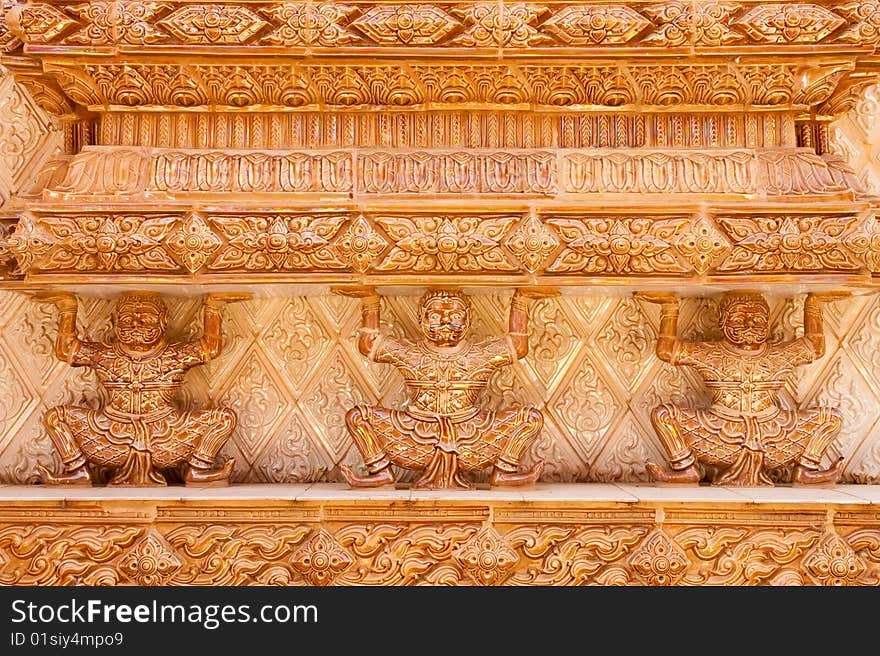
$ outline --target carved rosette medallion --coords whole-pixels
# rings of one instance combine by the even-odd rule
[[[152,530],[120,557],[118,564],[119,570],[134,583],[144,586],[152,586],[165,585],[184,564],[183,560],[162,535],[154,530]]]
[[[676,585],[686,573],[689,563],[685,553],[680,547],[661,530],[656,530],[645,538],[630,558],[630,563],[633,568],[649,585],[663,586]]]
[[[455,559],[477,584],[484,585],[496,585],[501,584],[519,561],[519,556],[505,539],[493,527],[487,527],[475,535],[454,554]]]
[[[292,563],[295,569],[303,575],[312,585],[323,586],[331,584],[335,578],[347,570],[354,562],[352,555],[329,533],[325,529],[320,529],[299,549],[295,552],[292,558]]]
[[[845,586],[857,584],[866,571],[867,566],[863,558],[856,554],[847,542],[836,533],[829,531],[821,540],[805,557],[803,563],[804,568],[818,584],[829,586]]]

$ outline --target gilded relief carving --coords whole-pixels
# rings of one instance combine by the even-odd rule
[[[113,317],[116,342],[103,343],[80,340],[76,333],[77,301],[74,295],[54,293],[38,294],[34,300],[54,303],[61,314],[54,352],[58,358],[73,366],[87,366],[94,369],[108,395],[108,403],[99,410],[68,405],[52,407],[44,414],[43,423],[62,459],[64,471],[58,474],[43,471],[46,482],[58,484],[92,484],[96,479],[95,468],[110,469],[109,485],[166,485],[164,470],[174,470],[184,465],[183,481],[195,485],[225,484],[233,465],[231,459],[218,469],[213,469],[216,456],[235,428],[236,415],[227,408],[198,411],[181,411],[175,405],[175,393],[182,383],[185,372],[218,356],[222,348],[221,313],[225,303],[243,299],[241,295],[211,295],[204,303],[204,334],[199,340],[186,343],[166,342],[167,308],[157,293],[129,292],[117,301]]]
[[[343,466],[340,470],[352,487],[391,486],[395,481],[392,465],[423,472],[413,485],[414,489],[473,488],[465,472],[476,472],[491,466],[490,483],[495,486],[513,486],[533,484],[541,474],[543,463],[537,461],[529,471],[519,473],[520,462],[539,434],[544,418],[536,408],[512,408],[501,411],[483,410],[477,403],[493,372],[524,357],[528,351],[529,300],[555,294],[544,289],[519,289],[510,303],[509,332],[503,337],[471,342],[465,338],[470,326],[471,306],[466,296],[454,290],[427,291],[420,302],[419,325],[426,339],[416,342],[379,334],[379,297],[372,289],[338,290],[342,293],[362,299],[362,321],[358,341],[359,352],[376,362],[393,364],[404,377],[408,396],[404,409],[388,409],[381,406],[358,405],[346,414],[346,426],[367,467],[367,475],[356,475],[350,467]]]
[[[706,476],[706,466],[717,472],[711,479],[715,484],[736,485],[773,485],[772,472],[792,468],[791,477],[796,484],[837,483],[843,470],[843,457],[825,470],[820,465],[826,450],[842,428],[843,418],[838,410],[826,406],[790,410],[780,407],[779,394],[795,367],[810,363],[824,355],[825,348],[822,304],[847,296],[841,293],[809,293],[804,305],[804,337],[787,342],[768,344],[770,314],[766,300],[756,292],[738,291],[727,293],[718,305],[718,323],[724,338],[716,342],[682,342],[677,336],[678,300],[673,294],[640,292],[639,298],[661,305],[661,322],[656,351],[659,358],[674,365],[695,367],[712,398],[709,408],[691,408],[668,403],[655,407],[651,414],[651,422],[669,457],[673,471],[666,471],[652,462],[647,466],[655,480],[673,483],[696,483]]]

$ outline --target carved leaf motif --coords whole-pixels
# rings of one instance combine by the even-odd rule
[[[124,215],[70,217],[54,216],[41,217],[38,229],[26,225],[21,233],[13,234],[13,251],[21,263],[31,270],[93,270],[106,271],[173,270],[179,267],[164,250],[162,243],[178,219],[172,216]]]
[[[360,559],[359,566],[353,567],[339,578],[339,583],[354,584],[393,585],[436,584],[439,578],[447,584],[461,584],[465,578],[459,568],[451,569],[449,563],[456,563],[452,555],[477,533],[479,527],[470,525],[428,524],[407,528],[390,525],[373,525],[366,527],[346,527],[335,536],[339,542],[356,551]]]
[[[526,3],[500,4],[485,2],[478,2],[451,10],[452,14],[466,21],[466,32],[452,41],[463,46],[524,48],[552,41],[550,37],[540,34],[536,26],[539,21],[549,10],[545,7]]]
[[[79,16],[84,22],[83,27],[63,41],[66,43],[92,45],[130,44],[134,45],[160,43],[169,40],[169,36],[155,26],[153,18],[172,5],[166,3],[117,0],[113,2],[91,2],[87,4],[70,6],[69,10]]]
[[[760,42],[779,43],[818,43],[846,22],[843,18],[825,8],[814,4],[798,3],[796,4],[763,4],[751,9],[731,23],[744,30],[752,39]]]
[[[730,252],[717,268],[722,271],[733,271],[751,269],[761,271],[853,270],[860,268],[860,263],[852,251],[848,249],[844,236],[854,230],[858,220],[855,216],[807,217],[720,217],[716,220],[732,240],[733,246]]]
[[[29,585],[116,585],[120,582],[118,574],[111,563],[136,542],[143,530],[138,526],[90,526],[71,528],[65,525],[43,525],[39,526],[7,526],[0,529],[0,553],[4,553],[10,565],[0,570],[0,582],[6,584]]]
[[[244,6],[215,4],[186,4],[173,12],[158,23],[185,43],[204,44],[242,45],[248,42],[265,27],[269,24]]]
[[[815,547],[804,557],[803,568],[820,584],[828,586],[854,585],[858,583],[867,570],[867,565],[863,558],[859,557],[845,540],[830,530]]]
[[[850,26],[838,36],[836,40],[860,44],[872,44],[880,40],[880,3],[875,0],[851,2],[835,6],[835,10],[841,14],[850,21]]]
[[[357,36],[347,31],[342,22],[357,10],[355,7],[333,2],[290,2],[268,6],[261,9],[262,14],[275,20],[280,26],[262,39],[263,43],[285,46],[318,45],[326,47],[334,47],[351,43],[358,40]]]
[[[533,273],[539,270],[548,256],[556,250],[560,242],[550,230],[534,216],[528,216],[510,235],[506,240],[505,244],[523,264],[528,272]]]
[[[318,529],[308,541],[293,555],[292,562],[294,567],[313,585],[321,586],[328,585],[338,576],[354,564],[354,557],[329,533],[323,529]]]
[[[430,45],[440,42],[454,30],[460,26],[459,22],[438,8],[428,4],[404,4],[400,5],[376,6],[369,9],[356,19],[350,23],[350,27],[357,28],[375,43],[382,44]]]
[[[725,45],[741,40],[746,37],[729,27],[730,16],[740,8],[739,4],[720,2],[703,2],[691,4],[675,0],[657,5],[650,5],[643,8],[644,13],[651,17],[658,24],[657,28],[643,39],[644,43],[673,47],[691,43],[695,45]]]
[[[227,242],[208,267],[214,270],[234,269],[254,271],[277,270],[341,269],[348,266],[331,247],[331,242],[348,218],[346,215],[266,215],[231,216],[214,215],[207,218]]]
[[[518,554],[513,550],[507,540],[491,527],[487,527],[482,530],[452,554],[459,564],[474,580],[478,585],[496,585],[501,584],[520,559]]]
[[[165,538],[187,562],[187,566],[177,573],[175,581],[185,585],[236,585],[259,584],[288,585],[295,576],[292,564],[286,562],[290,555],[313,529],[308,525],[283,525],[231,526],[219,523],[203,524],[194,523],[177,527],[168,532]]]
[[[630,558],[630,563],[635,571],[644,578],[649,585],[676,585],[685,575],[690,564],[680,546],[662,531],[658,529],[646,538]]]
[[[546,221],[559,229],[565,248],[547,270],[553,272],[568,272],[581,271],[595,273],[615,273],[684,272],[688,270],[674,254],[671,240],[687,227],[688,219],[655,219],[651,218],[623,219],[602,217],[578,219],[571,219],[551,217]]]
[[[394,245],[376,269],[382,271],[412,270],[417,271],[474,271],[489,270],[514,271],[518,268],[515,263],[511,262],[501,244],[504,237],[518,217],[487,218],[477,217],[416,217],[410,219],[399,217],[377,217],[376,221],[395,241]]]
[[[12,18],[17,25],[16,34],[24,43],[45,44],[50,43],[69,30],[77,22],[51,4],[36,3],[14,6],[10,13],[15,16],[6,16],[4,23]]]
[[[551,585],[582,585],[597,582],[607,565],[621,560],[647,532],[647,527],[584,527],[576,529],[550,525],[539,525],[512,529],[504,536],[515,550],[522,549],[524,556],[536,562],[528,564],[525,570],[517,573],[508,581],[512,584]]]
[[[372,226],[363,216],[359,216],[351,222],[346,230],[333,242],[331,249],[339,259],[348,263],[350,267],[357,271],[362,272],[366,271],[385,250],[388,246],[388,242]]]
[[[238,419],[232,438],[249,463],[253,463],[276,425],[288,411],[283,401],[285,394],[284,388],[278,383],[274,370],[261,354],[252,349],[240,358],[240,364],[229,378],[218,395],[218,404],[234,409]]]
[[[568,46],[580,46],[598,44],[623,44],[632,40],[651,23],[632,9],[624,5],[583,5],[581,6],[568,6],[556,12],[540,25],[540,30],[551,34]]]

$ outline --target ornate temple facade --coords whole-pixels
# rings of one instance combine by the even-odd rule
[[[880,578],[880,286],[880,91],[880,3],[858,2],[357,2],[4,1],[0,30],[0,578],[2,584],[756,584],[877,584]],[[471,350],[459,355],[456,337],[431,332],[430,289],[457,293]],[[763,337],[732,326],[736,295],[753,299],[742,315],[761,318]],[[132,291],[141,299],[136,332],[119,327]],[[154,336],[143,325],[145,303],[160,320]],[[454,323],[455,298],[441,310]]]

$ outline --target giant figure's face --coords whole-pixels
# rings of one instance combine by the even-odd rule
[[[470,321],[470,309],[464,300],[455,296],[429,298],[423,303],[420,318],[420,324],[423,331],[428,340],[439,346],[454,346],[460,342],[466,334]]]
[[[118,303],[114,315],[114,325],[116,337],[120,343],[134,349],[145,350],[157,345],[165,336],[167,325],[167,310],[164,304],[157,296],[125,295]]]
[[[769,334],[769,309],[766,303],[762,298],[749,295],[735,296],[724,300],[719,308],[719,326],[725,338],[736,346],[744,348],[755,348],[766,342]]]

